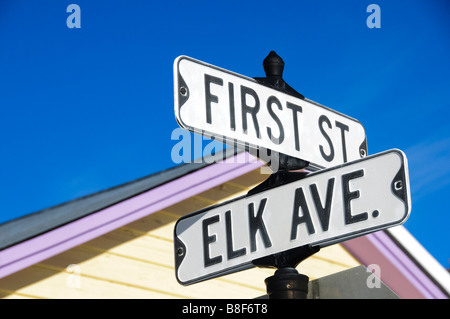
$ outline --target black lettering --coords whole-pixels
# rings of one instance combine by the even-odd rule
[[[263,198],[260,203],[258,209],[256,216],[255,217],[254,210],[254,203],[250,203],[248,206],[249,223],[250,233],[250,248],[252,253],[257,250],[256,243],[256,234],[259,229],[260,235],[263,241],[265,248],[271,247],[272,244],[263,220],[262,217],[267,199],[268,198]]]
[[[315,233],[315,231],[311,218],[304,193],[301,187],[295,190],[295,195],[293,211],[293,217],[291,231],[291,240],[295,240],[297,237],[297,229],[299,224],[306,223],[307,229],[309,234]],[[302,211],[302,216],[299,216],[299,207]]]
[[[344,210],[345,224],[350,224],[366,220],[368,219],[368,213],[366,212],[355,215],[352,215],[350,201],[360,197],[360,193],[359,190],[354,191],[350,191],[349,181],[353,179],[358,178],[364,176],[364,170],[360,168],[360,170],[352,172],[342,175]]]
[[[295,149],[298,151],[300,151],[299,132],[297,116],[297,112],[303,113],[302,112],[302,107],[292,103],[288,102],[286,104],[287,108],[291,109],[293,114],[294,138],[295,136]]]
[[[256,116],[260,108],[260,101],[258,96],[256,92],[252,89],[241,85],[241,94],[242,114],[242,120],[243,130],[245,134],[249,134],[248,133],[247,114],[250,114],[252,118],[257,137],[261,139],[258,121]],[[255,100],[255,104],[253,107],[248,105],[246,96],[247,94],[252,96]]]
[[[223,86],[223,79],[206,74],[204,75],[205,83],[205,93],[206,115],[206,119],[207,123],[212,124],[211,106],[211,102],[218,103],[218,97],[215,95],[211,94],[210,89],[210,84],[212,83]]]
[[[349,132],[349,127],[346,125],[340,122],[336,121],[336,126],[340,128],[341,130],[342,152],[343,150],[343,162],[346,163],[347,161],[346,147],[345,136],[345,131]]]
[[[211,258],[209,252],[209,244],[215,242],[216,240],[216,235],[209,235],[208,232],[208,226],[214,223],[220,222],[219,221],[219,215],[215,215],[211,217],[206,219],[202,221],[203,241],[204,263],[205,267],[211,266],[218,263],[222,262],[222,257],[221,255]]]
[[[234,88],[233,83],[229,82],[229,99],[230,117],[230,129],[233,131],[237,130],[236,129],[235,118],[235,114],[234,95]]]
[[[325,154],[324,149],[322,145],[319,146],[322,157],[327,161],[330,162],[334,159],[334,150],[332,142],[330,138],[325,131],[323,127],[323,123],[327,124],[329,128],[332,128],[330,120],[324,115],[321,115],[318,122],[320,131],[327,141],[329,145],[330,150],[330,154]]]
[[[282,106],[280,101],[274,96],[270,96],[267,101],[267,106],[269,113],[274,120],[278,126],[280,133],[278,138],[273,137],[272,135],[272,131],[270,127],[267,127],[268,138],[269,137],[273,143],[278,145],[282,143],[284,140],[284,130],[281,122],[277,115],[274,112],[272,108],[272,104],[276,104],[279,110],[282,110]]]
[[[318,191],[316,184],[310,185],[311,194],[318,214],[321,225],[323,231],[328,231],[329,225],[331,206],[335,177],[328,180],[326,196],[325,202],[325,206],[322,206],[321,200]]]
[[[233,249],[232,234],[231,216],[231,212],[230,210],[225,213],[226,234],[227,250],[227,259],[229,260],[246,254],[246,250],[247,249],[243,248],[236,250]]]

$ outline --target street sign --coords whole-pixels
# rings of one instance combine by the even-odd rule
[[[180,218],[175,225],[174,234],[174,244],[176,277],[181,284],[186,285],[253,267],[252,261],[270,255],[306,245],[323,247],[382,229],[403,223],[409,216],[411,204],[407,163],[405,155],[400,150],[390,150],[332,168],[314,172],[299,180],[257,193],[248,197],[244,196],[194,213]]]
[[[256,80],[185,56],[179,56],[174,63],[174,80],[175,116],[180,126],[185,129],[209,137],[215,137],[226,143],[234,143],[256,149],[261,148],[268,149],[307,161],[311,167],[316,169],[330,167],[362,158],[367,155],[367,148],[365,130],[359,121],[342,114],[310,100],[293,96],[258,83]]]

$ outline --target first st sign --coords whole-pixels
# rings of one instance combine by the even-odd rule
[[[222,138],[225,143],[235,143],[252,148],[261,148],[268,149],[307,161],[312,168],[326,168],[359,159],[367,155],[366,133],[360,122],[308,99],[302,99],[260,84],[254,79],[181,55],[174,62],[175,115],[178,123],[184,129],[202,134],[208,137]]]

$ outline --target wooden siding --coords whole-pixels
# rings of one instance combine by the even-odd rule
[[[255,268],[185,287],[178,284],[175,278],[173,256],[173,228],[176,221],[180,216],[228,199],[245,194],[250,188],[264,180],[268,175],[261,175],[259,169],[249,173],[150,215],[18,272],[0,280],[0,298],[231,298],[254,298],[265,294],[264,279],[272,275],[275,270]],[[333,245],[322,250],[299,265],[299,271],[309,276],[311,280],[360,265],[341,245]]]

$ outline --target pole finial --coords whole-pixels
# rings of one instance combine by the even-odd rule
[[[265,71],[266,75],[266,77],[271,77],[282,78],[282,74],[284,69],[284,62],[281,57],[277,55],[275,51],[271,51],[268,56],[264,59],[263,63],[263,67]]]

